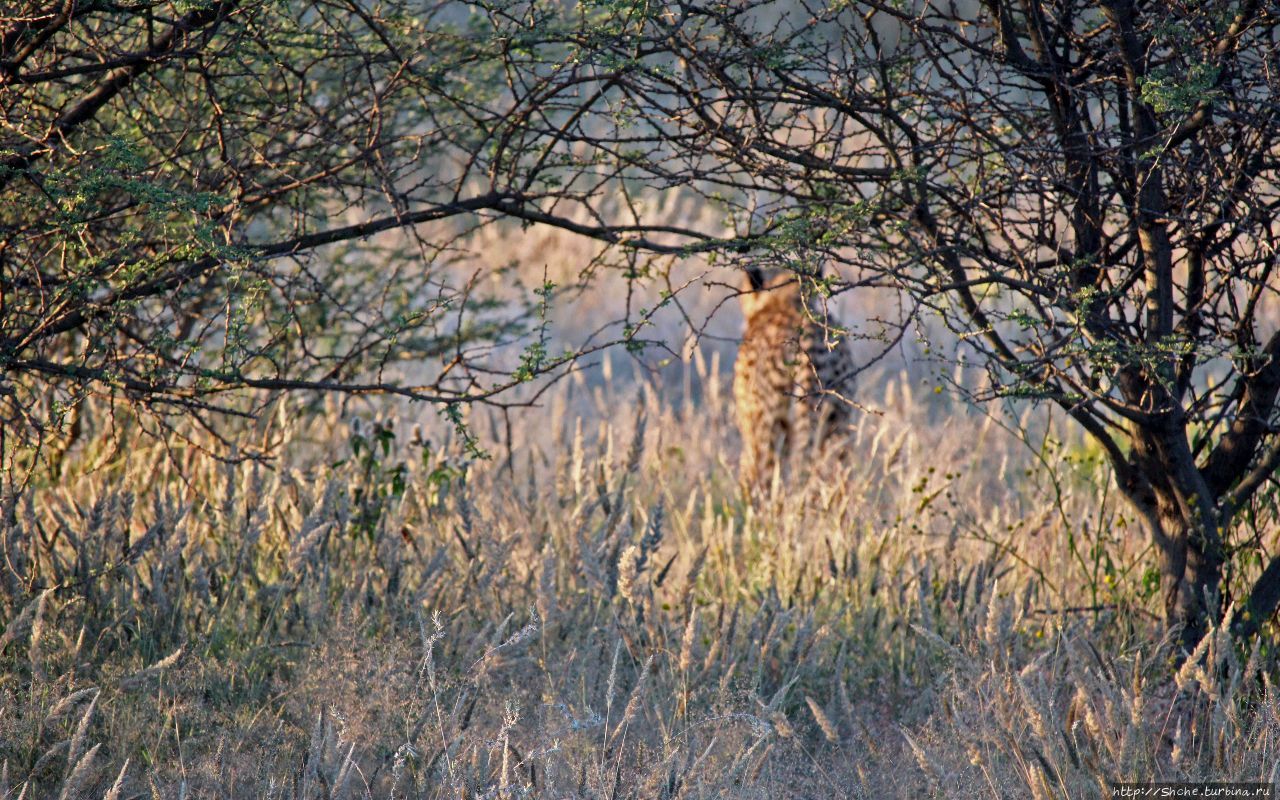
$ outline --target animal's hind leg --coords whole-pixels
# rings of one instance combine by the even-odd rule
[[[750,492],[764,489],[772,481],[774,473],[783,462],[790,441],[789,426],[784,422],[776,420],[765,429],[747,428],[743,430],[743,448],[741,456],[739,474],[742,485]]]

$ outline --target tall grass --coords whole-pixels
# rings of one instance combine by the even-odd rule
[[[1274,656],[1210,637],[1205,658],[1172,675],[1140,580],[1150,560],[1087,447],[1043,433],[1035,449],[1017,443],[1003,423],[916,393],[905,378],[891,380],[852,435],[853,460],[813,464],[763,496],[744,497],[734,475],[736,440],[719,366],[698,360],[683,379],[702,390],[663,394],[613,376],[562,383],[539,410],[514,418],[511,447],[489,439],[490,460],[469,460],[448,426],[404,411],[395,418],[283,406],[243,439],[279,442],[273,461],[220,461],[198,439],[97,440],[67,463],[59,480],[5,499],[0,522],[0,798],[410,798],[702,798],[737,797],[1102,796],[1109,780],[1273,779],[1280,753]],[[471,428],[490,429],[478,410]]]

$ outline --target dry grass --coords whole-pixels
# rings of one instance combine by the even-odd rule
[[[56,486],[36,486],[6,505],[0,530],[0,798],[392,798],[782,798],[962,796],[1099,796],[1109,780],[1199,778],[1273,779],[1280,749],[1273,655],[1240,653],[1215,638],[1203,670],[1170,678],[1140,587],[1147,558],[1088,448],[1069,442],[1028,450],[989,420],[893,378],[858,427],[847,467],[819,466],[768,497],[744,499],[733,477],[736,443],[718,365],[697,362],[688,378],[701,392],[639,394],[623,377],[566,383],[551,392],[546,409],[515,419],[516,441],[487,461],[467,462],[444,424],[355,420],[334,410],[285,409],[247,436],[285,442],[275,462],[229,465],[169,440],[132,439],[129,449],[80,452]]]

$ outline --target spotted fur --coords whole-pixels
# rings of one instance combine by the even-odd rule
[[[755,486],[770,479],[780,462],[784,468],[789,457],[832,442],[846,432],[850,421],[854,366],[848,343],[831,329],[835,323],[825,319],[821,311],[804,301],[798,280],[791,273],[749,271],[741,298],[746,326],[734,369],[734,393],[737,419],[743,441],[740,475],[746,485]]]

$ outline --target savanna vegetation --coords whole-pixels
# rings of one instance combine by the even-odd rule
[[[1113,780],[1278,780],[1280,729],[1274,614],[1280,601],[1280,322],[1276,278],[1280,18],[1270,3],[1046,0],[957,3],[315,0],[18,1],[0,13],[0,798],[588,798],[1108,796]],[[859,410],[844,453],[800,452],[765,490],[741,486],[727,372],[739,327],[734,296],[743,266],[787,268],[857,347]]]

